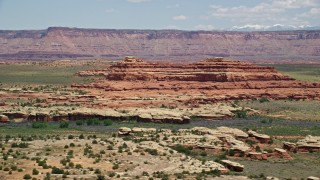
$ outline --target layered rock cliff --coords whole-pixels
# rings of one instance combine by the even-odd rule
[[[246,62],[226,60],[222,58],[208,58],[199,62],[186,64],[170,63],[156,63],[143,61],[132,57],[128,57],[123,61],[119,62],[111,66],[105,70],[95,70],[79,73],[79,75],[86,75],[105,74],[106,80],[101,81],[89,84],[73,84],[72,87],[77,88],[82,88],[87,91],[100,92],[98,96],[104,96],[113,99],[113,104],[120,96],[122,106],[125,98],[136,97],[140,100],[148,99],[144,105],[148,104],[152,106],[166,104],[169,106],[179,107],[190,104],[194,107],[198,104],[205,104],[217,102],[265,98],[278,99],[320,99],[320,83],[298,81],[284,74],[277,72],[273,67],[261,66],[256,65]],[[132,101],[129,106],[141,106],[140,101]],[[132,105],[137,103],[140,105]],[[167,100],[170,96],[170,101]]]
[[[148,59],[187,60],[194,59],[192,60],[202,59],[209,56],[216,56],[231,57],[239,59],[256,60],[284,60],[288,61],[295,60],[312,60],[316,61],[320,59],[320,30],[310,31],[261,32],[229,32],[195,31],[163,30],[118,30],[86,29],[54,27],[46,30],[20,31],[0,31],[0,59],[4,60],[19,59],[48,59],[71,58],[95,58],[100,57],[114,59],[128,55],[136,55],[140,57]]]

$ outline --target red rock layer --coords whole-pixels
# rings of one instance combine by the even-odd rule
[[[205,82],[209,81],[214,82],[258,81],[277,80],[293,80],[293,79],[276,71],[273,67],[260,66],[238,61],[225,61],[221,58],[208,58],[208,59],[192,64],[170,64],[148,63],[141,61],[127,59],[124,61],[111,66],[109,74],[106,76],[108,80],[124,81],[133,81],[137,80],[146,81],[196,81]]]
[[[103,99],[111,99],[111,101],[102,105],[114,108],[123,107],[158,107],[164,104],[172,107],[191,106],[193,107],[198,104],[206,104],[214,102],[228,101],[260,98],[265,97],[276,99],[316,99],[320,100],[320,83],[298,81],[288,76],[278,72],[273,67],[259,66],[244,62],[224,60],[220,58],[212,58],[201,61],[197,63],[188,64],[149,63],[130,57],[122,62],[113,65],[108,69],[104,71],[95,71],[87,72],[89,75],[97,73],[106,75],[106,80],[104,80],[90,84],[74,84],[73,87],[78,88],[82,88]]]

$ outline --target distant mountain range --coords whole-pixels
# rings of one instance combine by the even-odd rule
[[[266,26],[254,24],[247,24],[249,25],[239,26],[235,26],[227,30],[234,31],[283,31],[300,30],[315,30],[320,29],[320,26],[316,26],[304,25],[299,26],[287,25],[277,24],[270,26]]]
[[[36,60],[59,59],[93,59],[97,58],[116,59],[121,59],[125,56],[132,55],[147,59],[164,60],[197,60],[212,56],[220,56],[235,59],[242,59],[254,61],[265,62],[274,61],[278,62],[291,61],[315,61],[320,62],[320,30],[309,30],[279,31],[283,26],[271,26],[268,31],[264,28],[263,30],[251,32],[245,32],[251,28],[258,29],[260,27],[237,27],[243,32],[233,31],[192,31],[170,30],[127,30],[105,29],[88,29],[57,27],[53,27],[43,30],[21,30],[17,31],[9,30],[4,30],[0,31],[0,60]]]

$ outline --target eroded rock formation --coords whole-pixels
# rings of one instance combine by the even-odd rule
[[[116,96],[121,93],[123,98],[129,96],[138,97],[142,99],[150,98],[151,101],[157,99],[153,104],[162,104],[167,105],[168,101],[159,102],[161,94],[166,94],[172,104],[180,104],[196,106],[200,104],[206,104],[214,102],[262,98],[281,99],[320,99],[320,83],[298,81],[284,74],[277,72],[273,67],[256,65],[245,62],[226,60],[222,58],[208,58],[199,62],[190,64],[151,63],[130,57],[121,62],[111,65],[109,69],[105,70],[106,80],[90,84],[73,84],[72,86],[76,88],[91,89],[97,89],[109,92],[101,96]],[[94,74],[95,70],[86,74]],[[104,72],[98,71],[99,75]]]
[[[296,143],[288,142],[284,142],[283,144],[283,148],[289,150],[287,151],[296,152],[319,152],[320,150],[320,137],[318,136],[313,136],[309,135],[302,139],[300,140]]]

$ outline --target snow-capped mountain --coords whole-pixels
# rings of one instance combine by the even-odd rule
[[[303,25],[299,26],[288,25],[276,24],[271,26],[267,26],[255,24],[247,24],[249,25],[239,26],[235,26],[228,30],[233,31],[276,31],[293,30],[313,30],[320,29],[320,27],[318,26]]]

